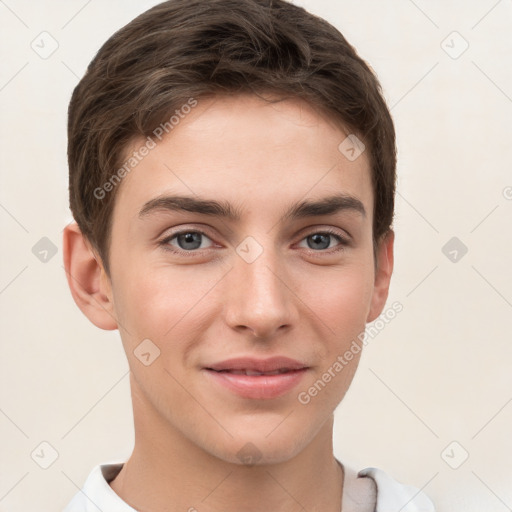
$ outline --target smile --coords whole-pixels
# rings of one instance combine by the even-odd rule
[[[277,356],[261,359],[250,356],[240,356],[208,365],[202,369],[212,387],[225,393],[227,391],[240,397],[253,400],[268,400],[284,396],[297,386],[310,368],[307,363],[285,356]]]
[[[274,371],[266,372],[261,372],[247,369],[243,370],[218,370],[219,373],[228,373],[236,375],[260,376],[278,375],[288,373],[296,370],[292,370],[285,368],[279,369]],[[217,371],[216,369],[211,371]]]

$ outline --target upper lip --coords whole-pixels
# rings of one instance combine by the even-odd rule
[[[298,370],[308,368],[307,365],[299,361],[283,356],[277,356],[265,359],[260,359],[248,357],[241,357],[235,358],[212,364],[205,368],[217,371],[228,370],[233,370],[237,371],[246,370],[260,372],[262,373],[280,370]]]

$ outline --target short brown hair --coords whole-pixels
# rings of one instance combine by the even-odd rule
[[[276,92],[285,97],[298,97],[327,112],[345,128],[363,140],[370,156],[374,202],[373,245],[390,230],[393,219],[396,172],[395,132],[392,119],[381,92],[381,87],[374,73],[339,31],[324,20],[284,0],[169,0],[150,9],[119,30],[103,45],[89,65],[86,73],[74,90],[68,110],[68,150],[70,209],[83,234],[98,252],[108,274],[109,270],[108,252],[114,202],[118,186],[99,199],[96,190],[111,179],[122,162],[127,146],[137,138],[150,136],[158,126],[166,122],[171,114],[193,99],[222,94]]]

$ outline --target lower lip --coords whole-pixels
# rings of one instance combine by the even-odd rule
[[[286,373],[275,375],[268,375],[252,376],[222,372],[217,372],[213,370],[205,370],[212,380],[216,382],[244,398],[255,399],[272,399],[282,396],[297,386],[307,372],[307,368],[299,370],[294,370]]]

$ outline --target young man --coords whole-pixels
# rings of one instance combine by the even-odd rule
[[[365,324],[376,319],[384,309],[393,267],[393,216],[396,160],[394,127],[375,75],[334,27],[284,0],[171,0],[148,10],[112,36],[99,51],[72,95],[69,111],[70,206],[76,222],[64,230],[65,266],[73,298],[87,317],[101,329],[119,329],[129,363],[136,443],[128,462],[98,464],[65,511],[248,511],[434,511],[431,501],[416,489],[396,482],[382,470],[368,468],[357,473],[334,458],[332,443],[333,413],[349,387],[360,358]]]

